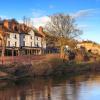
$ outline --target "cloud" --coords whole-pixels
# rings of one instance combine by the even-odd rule
[[[32,11],[32,15],[34,18],[44,16],[46,13],[46,11],[38,9],[33,9]]]
[[[86,17],[91,16],[95,14],[100,13],[99,11],[100,9],[84,9],[86,10],[81,10],[73,14],[70,14],[75,18]]]
[[[0,14],[0,18],[3,19],[9,19],[7,16],[1,15]]]
[[[23,20],[20,19],[16,20],[20,23],[23,23]]]
[[[89,26],[85,24],[80,24],[79,27],[82,28],[88,28]]]
[[[33,26],[37,28],[40,26],[45,26],[48,21],[50,21],[50,18],[47,16],[41,16],[43,17],[30,18],[30,22],[29,25],[32,26]],[[21,19],[16,20],[20,23],[23,23],[23,20]]]
[[[78,27],[78,28],[84,32],[85,31],[87,31],[91,29],[93,27],[91,25],[85,24],[80,24],[79,22]]]
[[[30,19],[33,21],[33,26],[37,28],[40,26],[45,26],[48,21],[50,21],[50,18],[48,16],[44,16],[42,17],[34,18]]]

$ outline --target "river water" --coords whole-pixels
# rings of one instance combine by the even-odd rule
[[[14,82],[4,81],[0,81],[0,100],[100,100],[100,74],[91,74],[93,75],[87,74],[89,75],[83,75],[71,77],[58,77],[51,79],[50,78],[48,79],[44,78],[46,79],[41,78],[35,79],[30,78],[32,79],[23,80]]]

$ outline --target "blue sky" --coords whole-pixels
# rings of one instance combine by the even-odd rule
[[[33,20],[34,24],[34,26],[36,25],[38,26],[46,23],[48,19],[47,15],[51,15],[55,13],[63,13],[70,14],[75,17],[77,23],[80,29],[82,29],[84,34],[82,36],[81,35],[79,39],[92,40],[97,42],[100,43],[100,10],[100,0],[0,0],[0,16],[3,18],[15,18],[20,21],[22,20],[23,16],[25,16],[29,17]]]

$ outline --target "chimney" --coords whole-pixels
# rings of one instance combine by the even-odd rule
[[[45,35],[43,31],[43,27],[41,25],[39,28],[39,32],[44,38],[45,36]]]
[[[8,20],[4,20],[3,25],[6,29],[9,29],[9,24]]]
[[[11,22],[11,27],[14,32],[15,28],[16,24],[12,21]]]
[[[43,27],[41,25],[39,28],[39,32],[43,32]]]

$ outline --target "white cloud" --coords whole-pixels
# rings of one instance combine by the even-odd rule
[[[19,23],[23,23],[23,20],[19,20],[21,19],[17,20]]]
[[[40,26],[45,26],[45,24],[51,19],[47,16],[46,15],[46,11],[45,11],[38,9],[33,9],[32,12],[32,17],[30,18],[31,22],[30,20],[31,27],[32,25],[37,28]],[[23,23],[23,20],[18,20],[19,23]],[[52,5],[52,7],[53,7],[53,6]]]
[[[3,19],[9,19],[7,16],[1,15],[0,14],[0,18]]]
[[[89,27],[89,26],[84,24],[80,24],[78,27],[82,29],[90,28]]]
[[[34,18],[30,19],[33,21],[33,26],[37,28],[40,26],[45,26],[48,21],[50,21],[50,18],[48,16],[44,16],[42,17]]]
[[[48,21],[50,21],[50,18],[47,16],[41,16],[43,17],[31,18],[29,19],[31,20],[30,23],[31,21],[30,25],[35,27],[38,28],[40,26],[45,26]],[[24,21],[19,19],[18,22],[20,23],[24,23],[22,22]]]
[[[86,17],[91,16],[97,13],[100,13],[99,11],[100,9],[87,9],[83,10],[80,10],[77,12],[73,14],[70,14],[75,18]]]
[[[92,27],[92,25],[84,24],[80,24],[79,22],[78,27],[79,29],[83,31],[83,33],[90,30]]]

